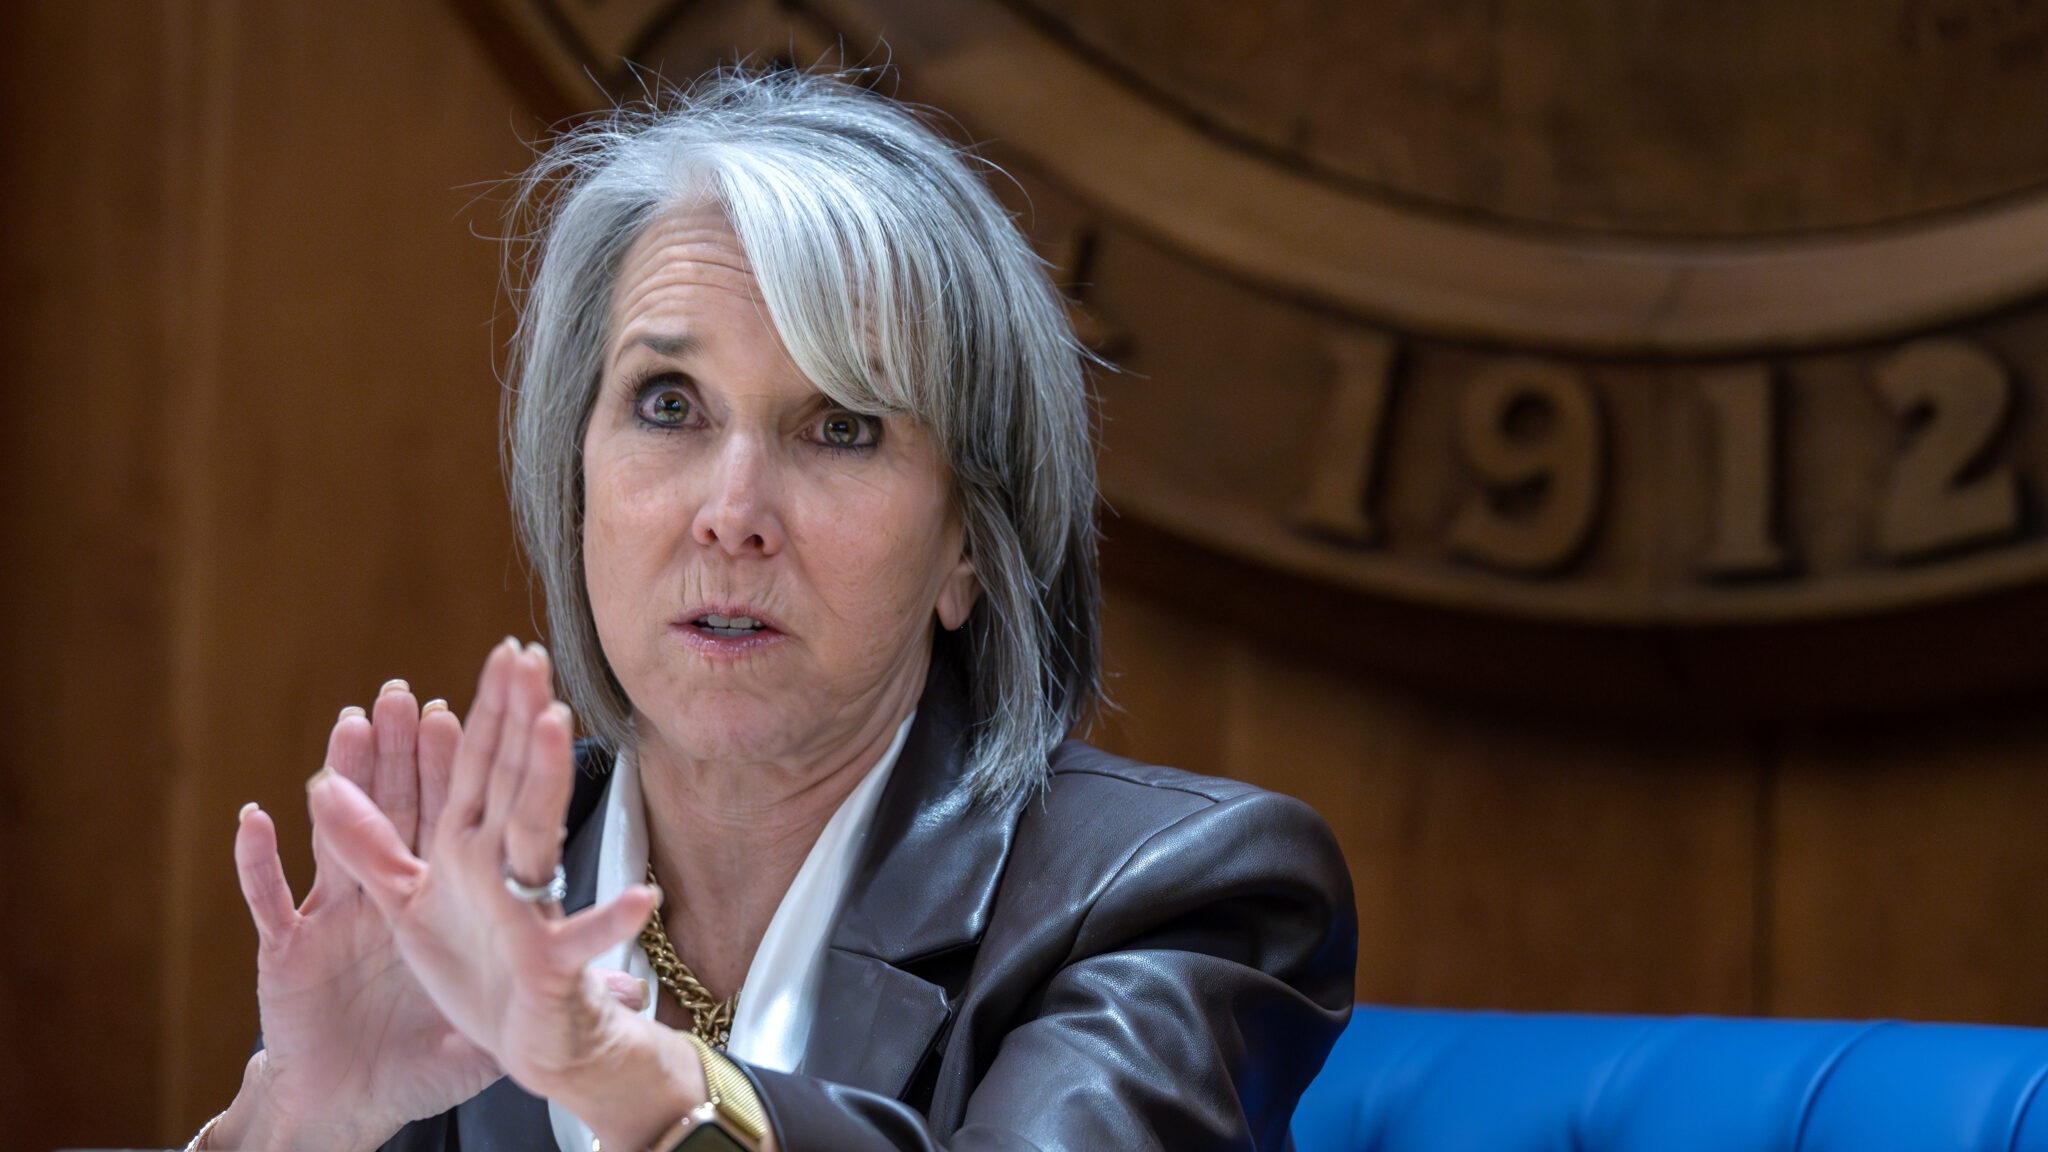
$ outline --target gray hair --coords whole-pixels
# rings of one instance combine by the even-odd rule
[[[967,780],[979,798],[1013,797],[1044,782],[1049,752],[1096,706],[1101,684],[1093,434],[1082,350],[1044,265],[975,169],[981,162],[946,140],[903,105],[835,78],[791,72],[727,71],[580,125],[558,137],[525,175],[513,208],[527,242],[513,262],[524,288],[513,351],[508,473],[522,539],[544,585],[557,672],[589,735],[615,748],[632,745],[631,704],[601,652],[583,574],[581,445],[596,395],[621,256],[654,220],[699,196],[722,206],[750,260],[772,324],[802,372],[834,402],[862,415],[906,414],[930,428],[943,446],[982,594],[964,628],[972,713]]]

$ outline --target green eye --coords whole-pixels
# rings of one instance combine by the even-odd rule
[[[684,393],[674,388],[665,388],[650,394],[641,402],[642,416],[652,423],[664,426],[681,426],[688,421],[691,411],[690,401]]]
[[[857,443],[860,438],[861,427],[858,418],[849,413],[839,413],[825,417],[821,425],[821,438],[825,444],[836,447],[850,447]]]

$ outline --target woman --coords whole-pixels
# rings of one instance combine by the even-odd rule
[[[551,190],[522,308],[511,471],[521,528],[544,579],[559,662],[508,640],[489,656],[467,723],[389,683],[370,712],[345,711],[309,791],[318,877],[294,910],[267,815],[245,808],[235,855],[258,933],[264,1039],[234,1103],[196,1142],[215,1147],[635,1149],[1286,1147],[1290,1111],[1347,1017],[1356,949],[1349,881],[1326,827],[1301,804],[1244,786],[1131,763],[1064,738],[1095,702],[1098,677],[1093,468],[1083,362],[1043,268],[964,156],[897,105],[831,80],[782,74],[721,76],[679,100],[572,133],[538,165],[527,187]],[[577,747],[556,676],[592,738]]]

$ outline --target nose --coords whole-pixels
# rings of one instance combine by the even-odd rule
[[[708,485],[692,526],[692,537],[701,545],[717,548],[731,555],[774,555],[782,549],[786,539],[779,517],[780,480],[775,454],[750,435],[735,433],[721,437],[709,465]]]

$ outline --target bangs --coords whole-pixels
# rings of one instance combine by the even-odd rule
[[[960,229],[964,222],[927,220],[918,202],[883,196],[866,150],[847,148],[844,155],[779,149],[761,141],[741,154],[707,158],[716,171],[711,180],[752,266],[771,321],[800,370],[839,405],[867,415],[914,415],[947,441],[957,422],[951,406],[960,329],[949,308],[947,254],[934,238]]]

